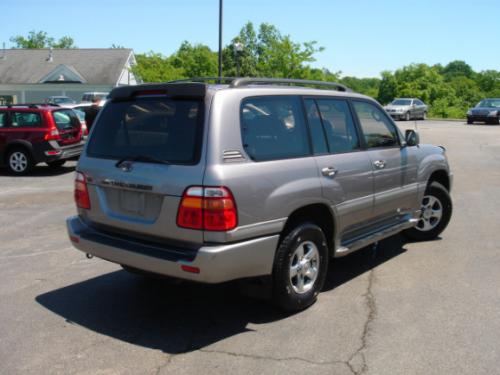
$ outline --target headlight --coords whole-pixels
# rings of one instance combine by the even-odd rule
[[[495,111],[490,111],[488,115],[489,116],[493,116],[491,117],[496,116],[497,116],[498,112],[497,110],[493,110]]]

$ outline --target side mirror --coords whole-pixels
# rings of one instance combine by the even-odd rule
[[[415,146],[419,145],[420,142],[419,135],[417,132],[411,129],[407,129],[405,132],[405,137],[406,145],[409,146]]]

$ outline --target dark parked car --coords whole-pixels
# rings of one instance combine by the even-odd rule
[[[467,113],[467,123],[472,124],[475,122],[482,122],[496,124],[500,124],[500,98],[488,98],[480,101],[474,108],[470,109]]]
[[[11,106],[0,106],[0,164],[5,164],[11,173],[19,175],[27,174],[37,163],[46,162],[50,167],[61,167],[67,159],[80,155],[83,148],[82,129],[79,119],[73,110],[49,105],[13,105]]]

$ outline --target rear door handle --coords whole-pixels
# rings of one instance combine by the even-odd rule
[[[336,175],[337,171],[335,168],[331,167],[326,167],[322,169],[321,172],[323,176],[332,178]]]
[[[376,160],[378,161],[374,161],[373,164],[377,169],[384,169],[386,165],[386,162],[383,160]]]

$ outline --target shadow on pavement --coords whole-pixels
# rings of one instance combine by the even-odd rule
[[[150,280],[121,271],[117,271],[36,296],[36,301],[44,307],[65,318],[67,322],[81,326],[101,334],[137,345],[161,350],[171,354],[187,352],[198,349],[232,336],[249,331],[247,327],[249,323],[263,324],[283,319],[291,315],[275,309],[267,302],[242,296],[238,291],[238,283],[229,283],[217,285],[205,285],[185,283],[178,285],[167,280],[157,279]],[[403,248],[404,242],[400,236],[395,236],[382,242],[375,253],[371,247],[359,251],[344,258],[336,259],[329,272],[324,290],[328,291],[405,252]]]

